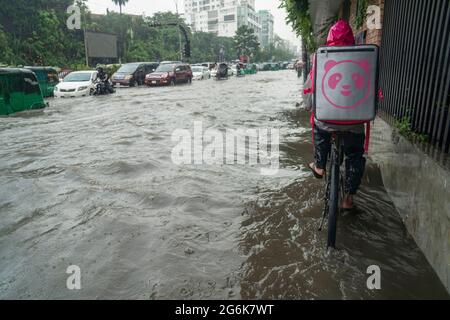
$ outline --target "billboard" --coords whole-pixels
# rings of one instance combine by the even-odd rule
[[[101,33],[96,32],[86,31],[85,35],[85,39],[87,48],[87,54],[89,58],[118,58],[117,43],[117,36],[113,34]]]

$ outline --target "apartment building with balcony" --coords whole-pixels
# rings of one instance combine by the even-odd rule
[[[222,37],[233,37],[239,27],[246,25],[254,30],[260,40],[262,30],[260,22],[259,14],[255,9],[255,0],[185,0],[185,16],[187,24],[190,25],[193,31],[210,32]]]

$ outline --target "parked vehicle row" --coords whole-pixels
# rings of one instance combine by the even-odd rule
[[[224,63],[206,63],[190,65],[179,61],[164,61],[160,63],[152,62],[144,62],[128,63],[121,66],[108,66],[109,74],[113,73],[111,77],[107,76],[99,78],[99,70],[73,71],[69,69],[62,70],[57,68],[47,67],[0,68],[0,116],[26,110],[46,107],[43,98],[50,97],[65,98],[114,93],[113,86],[125,86],[132,87],[142,85],[153,86],[174,85],[182,83],[190,83],[194,80],[219,79],[227,79],[231,76],[242,76],[246,74],[252,74],[258,72],[258,66],[255,64],[236,62],[230,64]]]
[[[257,69],[260,71],[276,71],[281,70],[292,69],[293,67],[293,65],[291,61],[286,61],[282,62],[271,62],[261,63],[257,65]]]

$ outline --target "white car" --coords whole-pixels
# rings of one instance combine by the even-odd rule
[[[75,97],[87,96],[93,93],[95,89],[95,81],[97,77],[97,71],[76,71],[78,72],[73,72],[67,75],[62,82],[57,85],[54,90],[54,96],[62,98]]]
[[[193,75],[193,80],[203,80],[211,78],[211,74],[208,68],[207,68],[203,66],[191,66],[192,71]]]

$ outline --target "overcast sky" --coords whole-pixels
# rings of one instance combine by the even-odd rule
[[[275,33],[287,40],[294,41],[297,39],[290,26],[286,25],[285,20],[286,14],[284,9],[278,9],[280,1],[278,0],[256,0],[256,10],[269,9],[275,17]],[[171,11],[175,12],[175,0],[129,0],[129,1],[123,10],[126,13],[151,15],[156,12],[161,11]],[[95,13],[106,13],[107,7],[111,10],[119,11],[118,7],[113,4],[112,0],[88,0],[88,5],[91,11]],[[178,0],[180,13],[184,12],[184,0]]]

